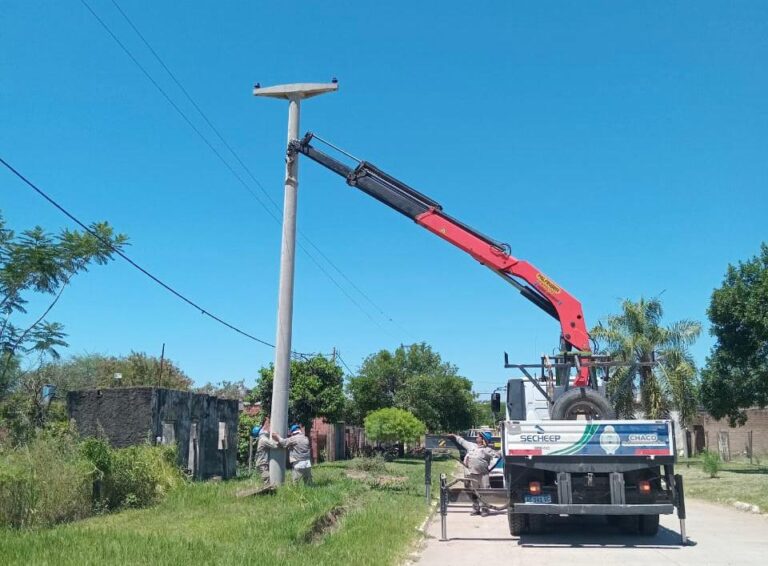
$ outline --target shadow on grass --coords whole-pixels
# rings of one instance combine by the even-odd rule
[[[386,463],[396,464],[417,465],[424,465],[424,460],[414,459],[396,459]]]
[[[247,474],[239,475],[235,477],[227,479],[225,483],[237,483],[249,481],[255,481],[260,479],[260,475],[253,473],[251,474]],[[210,483],[215,483],[214,481]]]
[[[341,461],[325,462],[317,465],[325,469],[345,469],[349,467],[349,463],[352,460],[345,460]]]
[[[723,469],[722,471],[731,473],[742,474],[749,474],[768,475],[768,468],[755,468],[751,469]]]
[[[327,478],[318,478],[317,479],[313,478],[313,483],[310,487],[322,487],[331,485],[337,483],[342,479],[341,477],[337,478]]]
[[[330,462],[324,462],[320,465],[324,468],[340,468],[342,469],[350,467],[350,464],[356,460],[369,460],[372,458],[364,458],[356,458],[345,460],[341,460]],[[383,462],[386,464],[422,465],[424,465],[424,459],[420,458],[406,457],[401,459],[387,460]],[[451,457],[434,457],[432,462],[455,459]]]

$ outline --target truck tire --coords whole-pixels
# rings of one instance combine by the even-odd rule
[[[615,520],[622,533],[629,535],[636,535],[639,533],[640,525],[640,515],[621,515],[619,516],[607,516],[609,523]]]
[[[528,514],[528,527],[527,532],[530,534],[540,534],[544,531],[544,527],[545,515],[533,514]]]
[[[639,531],[642,536],[654,536],[658,533],[659,525],[659,514],[653,515],[640,515],[640,526]]]
[[[584,414],[591,420],[608,420],[616,418],[615,412],[609,401],[602,395],[598,392],[590,388],[575,388],[567,391],[556,400],[553,406],[551,416],[552,420],[575,420],[578,415]]]
[[[512,509],[508,509],[508,517],[510,536],[519,536],[523,533],[526,521],[525,520],[525,515],[516,513]]]

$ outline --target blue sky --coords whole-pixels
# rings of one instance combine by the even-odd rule
[[[404,3],[303,2],[293,14],[285,2],[158,2],[118,0],[127,13],[274,200],[281,203],[286,107],[282,102],[252,98],[251,85],[340,79],[340,92],[304,103],[301,130],[312,129],[440,201],[448,213],[511,246],[515,256],[531,261],[582,301],[589,325],[617,309],[621,299],[662,294],[668,320],[705,319],[708,301],[729,263],[755,255],[766,236],[768,161],[768,4],[761,2]],[[85,221],[107,220],[131,238],[130,257],[210,310],[261,338],[274,341],[281,229],[171,107],[79,1],[4,0],[0,9],[0,154]],[[368,353],[424,339],[486,392],[505,381],[502,355],[529,362],[557,344],[558,325],[474,261],[307,160],[300,166],[299,229],[378,306],[374,307],[322,259],[318,259],[363,308],[356,306],[300,251],[297,256],[294,350],[326,353],[336,346],[353,370]],[[222,328],[160,289],[120,260],[75,279],[52,315],[70,332],[68,353],[145,351],[159,355],[160,347],[198,382],[238,379],[253,383],[259,367],[273,360],[273,351]],[[108,0],[86,0],[235,169],[240,169]],[[14,229],[39,224],[51,230],[70,225],[63,216],[8,173],[0,171],[0,210]],[[702,364],[713,340],[705,334],[693,350]]]

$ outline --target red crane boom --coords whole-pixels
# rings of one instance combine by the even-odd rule
[[[324,141],[308,132],[303,139],[290,142],[289,154],[301,153],[345,178],[348,184],[359,189],[408,217],[431,232],[462,250],[499,275],[519,290],[521,294],[560,322],[562,343],[574,356],[578,372],[572,386],[585,387],[590,384],[589,369],[588,365],[592,355],[588,333],[580,302],[564,289],[532,264],[511,255],[509,247],[490,238],[446,214],[438,203],[367,162],[361,161],[353,168],[317,149],[309,143],[314,139]]]

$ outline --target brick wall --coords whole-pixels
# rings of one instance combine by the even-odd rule
[[[310,434],[310,439],[313,463],[317,463],[323,459],[328,457],[327,448],[327,440],[331,429],[331,425],[320,418],[315,418],[312,423]]]
[[[718,438],[721,433],[727,433],[728,442],[730,449],[731,457],[735,458],[747,455],[747,451],[749,432],[752,431],[752,438],[753,454],[760,456],[768,456],[768,409],[746,409],[747,421],[744,426],[730,427],[727,419],[717,420],[704,412],[700,412],[698,417],[693,426],[693,434],[699,445],[714,451],[718,451]]]
[[[366,444],[365,432],[361,427],[351,426],[344,423],[329,424],[320,418],[314,418],[310,434],[313,462],[324,461],[333,461],[352,458],[361,455],[362,449]]]

